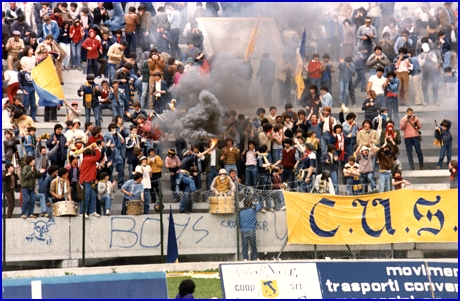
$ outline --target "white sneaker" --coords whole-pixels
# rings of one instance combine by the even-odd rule
[[[108,209],[106,209],[106,216],[109,216],[110,214],[110,210]]]
[[[284,211],[286,210],[286,206],[284,206],[279,210]]]
[[[85,218],[88,219],[89,217],[85,212]],[[79,214],[79,217],[82,217],[82,214]]]
[[[91,216],[98,217],[100,217],[100,215],[96,212],[93,213],[89,215]]]
[[[275,212],[275,209],[274,208],[270,208],[269,211],[271,212]]]
[[[266,210],[265,209],[261,209],[260,212],[262,213],[266,213]]]

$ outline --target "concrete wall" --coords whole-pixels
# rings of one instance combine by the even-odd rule
[[[54,260],[82,259],[82,217],[57,217],[54,221],[42,218],[34,219],[7,219],[6,224],[6,262]],[[140,216],[105,216],[98,218],[92,217],[86,220],[86,243],[85,250],[86,258],[102,258],[148,256],[157,256],[161,254],[160,222],[159,215]],[[216,215],[205,213],[196,213],[192,214],[175,214],[174,219],[179,251],[179,255],[232,254],[236,254],[236,215]],[[259,252],[279,252],[286,238],[287,232],[285,211],[258,215],[257,245]],[[416,249],[427,250],[439,249],[448,250],[457,250],[457,244],[430,244],[417,244]],[[351,245],[352,251],[367,250],[390,250],[390,245]],[[313,251],[313,245],[287,245],[283,251]],[[317,251],[326,250],[346,251],[347,247],[343,245],[319,245]],[[394,244],[396,250],[415,250],[415,243]],[[164,215],[164,228],[165,254],[167,249],[167,243],[169,216]]]

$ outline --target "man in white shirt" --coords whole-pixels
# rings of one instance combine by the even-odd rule
[[[75,146],[75,140],[77,139],[81,139],[84,144],[86,144],[88,140],[88,138],[86,134],[83,130],[80,129],[80,123],[79,119],[74,119],[73,122],[73,128],[70,130],[66,131],[64,135],[67,139],[67,143],[69,144],[71,149],[76,147]]]
[[[377,98],[377,102],[381,107],[383,104],[384,96],[384,92],[386,88],[387,83],[386,79],[383,75],[384,69],[380,67],[376,69],[376,75],[374,75],[370,76],[368,82],[366,90],[367,93],[372,90],[375,91]]]
[[[320,111],[320,116],[322,116],[321,120],[323,122],[321,138],[321,149],[322,153],[326,153],[327,151],[327,147],[330,143],[329,141],[334,127],[337,123],[337,120],[333,117],[331,115],[331,107],[327,106],[325,106],[323,112],[323,116]]]
[[[147,157],[143,156],[139,159],[140,164],[135,168],[135,172],[137,173],[141,173],[143,177],[141,182],[143,186],[144,190],[144,202],[143,204],[144,208],[143,212],[144,214],[148,214],[149,213],[151,197],[150,192],[151,187],[151,183],[150,179],[152,175],[151,169],[150,165],[146,164],[148,163]]]

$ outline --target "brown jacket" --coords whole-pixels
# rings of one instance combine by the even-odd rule
[[[140,24],[140,20],[137,14],[135,13],[129,13],[125,15],[124,18],[126,25],[125,29],[125,33],[131,33],[135,31],[137,26],[141,25]]]
[[[148,60],[148,65],[150,70],[150,74],[152,77],[155,72],[159,72],[163,75],[165,67],[165,63],[164,59],[160,56],[158,56],[158,59],[154,59],[153,57]]]
[[[449,18],[446,8],[442,8],[442,9],[439,14],[440,24],[443,29],[449,28],[457,21],[453,10],[451,9],[449,9],[451,13],[452,17],[452,22],[453,23],[449,22]]]
[[[383,151],[383,148],[380,148],[377,152],[377,156],[379,160],[379,162],[380,170],[384,170],[391,171],[393,167],[395,159],[395,157],[399,151],[397,145],[392,145],[391,143],[389,144],[390,148],[390,154],[386,155]]]

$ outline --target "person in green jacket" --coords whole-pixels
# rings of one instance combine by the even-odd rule
[[[35,158],[32,156],[27,156],[25,160],[25,164],[22,169],[21,174],[21,185],[23,201],[22,205],[22,209],[21,218],[26,218],[28,217],[33,218],[37,218],[33,213],[34,209],[35,193],[35,183],[37,178],[38,180],[46,170],[43,168],[38,171],[35,167]]]

